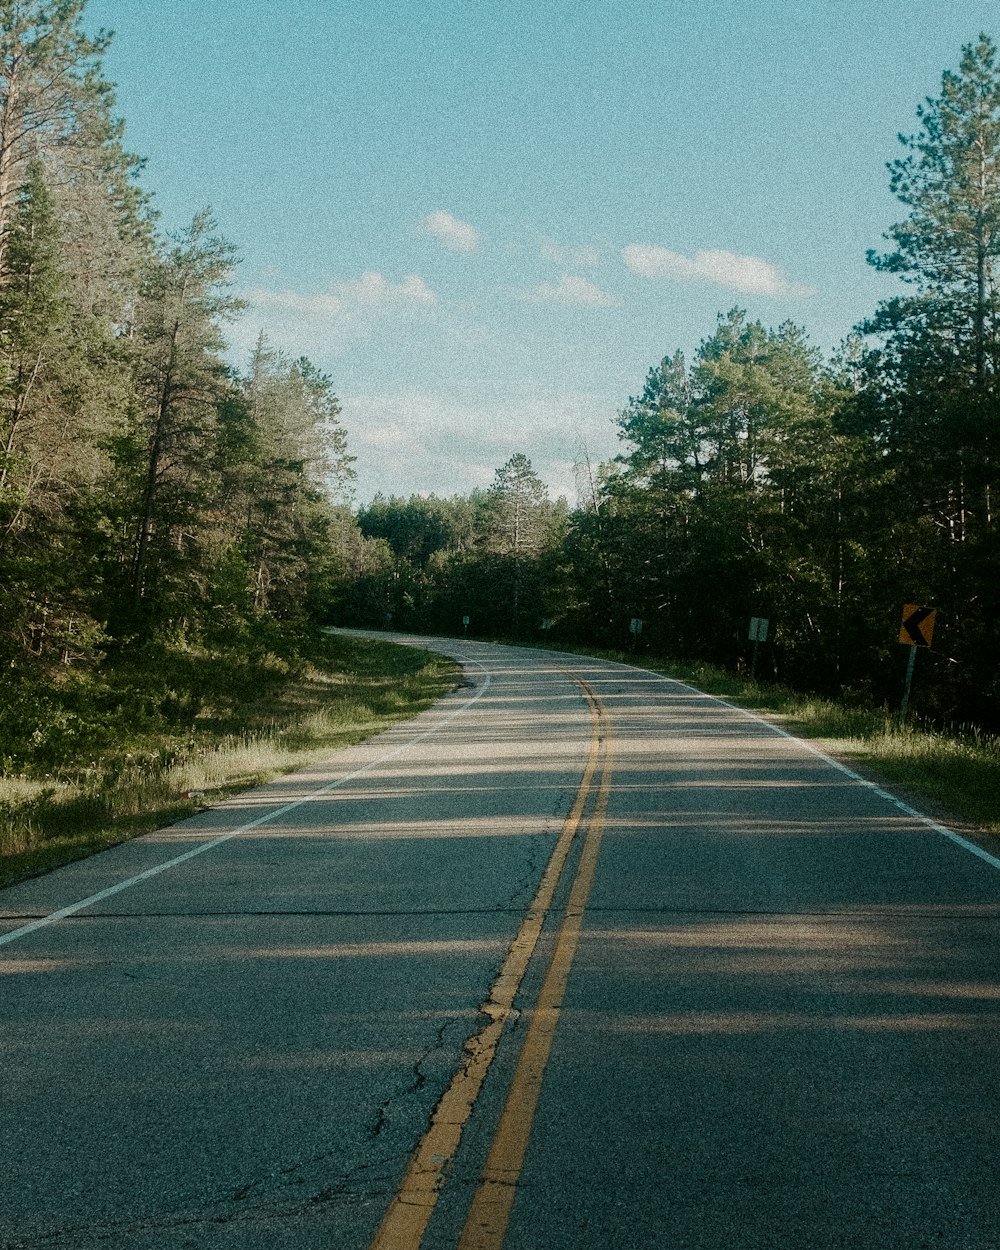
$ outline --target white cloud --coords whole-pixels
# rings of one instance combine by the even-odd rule
[[[377,492],[407,496],[418,493],[448,496],[491,485],[495,471],[519,450],[527,455],[554,498],[564,494],[573,502],[576,490],[573,463],[582,442],[591,447],[595,461],[610,458],[617,450],[614,428],[609,419],[606,401],[585,393],[569,393],[551,398],[505,396],[481,405],[417,391],[342,395],[343,419],[359,473],[355,497],[366,503]]]
[[[812,289],[789,281],[776,266],[758,257],[741,255],[722,249],[698,250],[692,258],[656,245],[631,244],[623,249],[624,262],[634,272],[644,277],[711,283],[749,294],[777,296],[807,296],[815,293]]]
[[[377,271],[367,271],[356,279],[346,279],[333,283],[331,289],[334,295],[342,300],[346,307],[362,308],[384,311],[416,306],[436,304],[437,296],[418,274],[407,275],[399,284],[394,284]]]
[[[570,245],[564,245],[552,240],[547,239],[542,242],[541,253],[545,258],[566,267],[579,268],[597,268],[601,262],[601,256],[599,250],[595,247],[587,245],[574,246]]]
[[[264,310],[275,310],[283,314],[302,315],[313,318],[334,319],[341,317],[345,310],[344,301],[336,295],[330,292],[309,295],[290,290],[270,290],[263,288],[252,288],[242,293],[243,297],[252,307]]]
[[[481,245],[481,234],[475,227],[458,219],[446,210],[440,209],[429,213],[421,222],[422,231],[437,239],[446,247],[452,251],[470,253],[478,251]]]
[[[612,307],[617,305],[618,301],[586,278],[566,275],[557,282],[540,284],[521,293],[519,297],[529,302],[554,302],[593,307]]]
[[[369,336],[380,321],[412,315],[438,304],[438,296],[419,275],[409,274],[396,284],[378,271],[366,271],[356,278],[334,280],[323,292],[305,293],[288,289],[252,288],[241,293],[251,308],[231,334],[235,346],[246,351],[251,349],[261,328],[274,345],[299,354],[311,354],[342,351],[350,342]]]
[[[411,274],[395,285],[378,271],[366,271],[359,277],[334,281],[324,293],[308,294],[287,290],[273,290],[254,288],[244,293],[244,297],[255,307],[295,313],[319,319],[337,319],[360,310],[382,312],[437,303],[437,296],[419,275]]]

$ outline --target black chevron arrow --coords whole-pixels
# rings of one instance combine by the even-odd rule
[[[925,646],[929,645],[920,628],[925,619],[933,614],[934,609],[925,607],[919,607],[903,620],[902,627],[911,639],[914,645]]]

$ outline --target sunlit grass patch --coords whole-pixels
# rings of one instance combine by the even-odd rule
[[[1000,739],[979,732],[960,729],[947,732],[924,728],[901,729],[890,725],[884,732],[876,732],[866,738],[848,738],[827,742],[828,749],[869,766],[888,780],[929,798],[968,821],[994,833],[1000,833]]]
[[[452,662],[436,654],[364,640],[325,637],[312,640],[304,658],[301,651],[290,661],[270,653],[249,664],[244,656],[196,654],[167,657],[168,681],[151,669],[144,685],[141,669],[103,678],[99,697],[89,709],[77,689],[72,693],[80,729],[76,751],[68,734],[62,758],[54,759],[51,744],[36,763],[21,746],[20,769],[0,776],[0,887],[181,819],[201,806],[327,756],[419,713],[457,683],[459,671]],[[20,744],[2,744],[9,756]]]
[[[724,697],[774,717],[791,732],[814,741],[830,754],[843,757],[892,783],[938,804],[948,813],[993,833],[1000,833],[1000,739],[969,726],[940,728],[923,725],[918,721],[902,726],[898,714],[885,708],[876,709],[853,706],[780,688],[759,687],[736,678],[723,683]]]

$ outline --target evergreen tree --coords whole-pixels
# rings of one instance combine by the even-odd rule
[[[8,532],[19,525],[30,495],[47,475],[46,454],[46,426],[59,419],[45,393],[52,374],[53,358],[57,356],[67,328],[68,309],[53,204],[38,160],[30,167],[28,180],[22,188],[6,248],[7,278],[0,290],[0,382],[2,386],[2,408],[0,412],[0,497],[8,496],[3,525]]]
[[[488,495],[489,521],[488,545],[491,550],[517,559],[537,553],[544,546],[545,537],[547,490],[535,472],[528,457],[522,453],[515,453],[506,464],[497,470]]]
[[[79,159],[81,151],[90,151],[117,137],[120,129],[109,119],[113,98],[111,86],[101,76],[100,58],[111,40],[104,31],[93,37],[83,31],[81,22],[86,0],[0,0],[0,284],[7,270],[6,253],[16,221],[16,203],[20,187],[27,181],[30,162],[40,155],[68,166]]]
[[[884,256],[869,250],[868,259],[877,268],[897,275],[916,289],[912,298],[892,300],[881,308],[871,328],[896,332],[907,326],[925,340],[935,341],[937,367],[982,389],[989,385],[997,373],[997,308],[996,269],[1000,248],[1000,81],[995,44],[983,33],[977,42],[963,48],[958,72],[944,72],[940,96],[916,110],[922,129],[914,136],[899,136],[907,154],[889,164],[891,190],[910,211],[906,220],[892,227],[887,236],[896,247]]]
[[[243,307],[228,291],[236,258],[233,247],[214,233],[216,224],[206,212],[197,214],[188,230],[176,236],[166,256],[153,259],[147,269],[138,309],[135,364],[138,398],[130,438],[119,443],[119,468],[134,484],[132,506],[133,518],[127,551],[128,601],[134,613],[144,604],[171,619],[185,616],[191,578],[198,568],[201,541],[211,525],[210,506],[218,487],[216,456],[219,434],[219,411],[233,387],[222,357],[221,323]]]
[[[345,504],[354,472],[332,380],[304,357],[291,361],[271,349],[261,334],[251,364],[251,372],[244,389],[244,398],[251,422],[251,439],[243,459],[225,476],[225,508],[234,526],[234,541],[240,541],[250,568],[254,612],[277,611],[285,616],[299,610],[311,596],[310,582],[329,552],[333,507]]]
[[[70,550],[73,544],[66,517],[67,498],[79,480],[80,468],[73,423],[68,421],[63,391],[72,360],[68,306],[53,207],[40,162],[35,161],[19,196],[6,250],[7,280],[0,288],[0,584],[1,615],[10,646],[15,642],[41,656],[65,641],[67,629],[81,615],[72,590]]]
[[[867,380],[865,401],[859,408],[892,476],[886,483],[884,508],[899,532],[889,528],[883,539],[899,551],[892,578],[896,598],[902,602],[932,597],[942,613],[938,639],[960,663],[948,684],[966,686],[962,699],[978,701],[983,685],[976,672],[975,656],[991,653],[1000,645],[1000,594],[996,575],[1000,546],[997,518],[997,482],[1000,451],[1000,330],[997,282],[1000,253],[1000,72],[995,44],[985,35],[962,49],[958,71],[944,72],[940,94],[917,110],[922,129],[914,136],[901,136],[906,155],[889,165],[891,187],[910,212],[887,236],[896,247],[885,255],[869,253],[869,260],[881,270],[898,275],[913,293],[885,301],[863,328],[871,342],[865,361]]]
[[[875,433],[897,465],[903,489],[944,524],[952,541],[963,542],[969,526],[992,527],[995,510],[998,424],[997,393],[1000,346],[998,327],[997,267],[1000,256],[1000,76],[995,45],[984,35],[962,50],[959,72],[945,71],[940,95],[917,110],[922,127],[917,136],[900,136],[907,155],[890,164],[890,186],[910,212],[887,236],[897,246],[884,256],[869,251],[870,263],[897,276],[913,288],[913,294],[885,301],[862,329],[874,340],[867,357],[869,389],[878,402],[870,408]]]
[[[536,474],[528,457],[522,453],[515,453],[504,466],[497,469],[486,499],[486,520],[485,551],[493,555],[494,560],[484,562],[484,567],[490,566],[490,582],[501,591],[500,597],[493,593],[495,621],[507,623],[515,636],[521,632],[530,616],[541,615],[545,580],[541,557],[558,542],[565,522],[565,510],[551,505],[546,488]]]

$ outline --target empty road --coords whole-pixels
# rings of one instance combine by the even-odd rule
[[[463,660],[466,684],[414,721],[163,831],[0,893],[0,1249],[5,1250],[640,1250],[999,1250],[1000,1234],[1000,861],[758,718],[642,669],[560,654],[441,639],[431,645]]]

